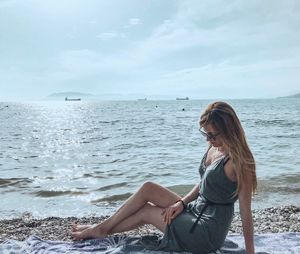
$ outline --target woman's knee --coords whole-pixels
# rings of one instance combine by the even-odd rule
[[[143,183],[141,187],[141,188],[145,189],[149,189],[153,188],[154,185],[157,185],[153,182],[151,181],[147,181]]]
[[[143,194],[148,194],[153,192],[157,186],[158,185],[153,182],[149,181],[148,181],[144,183],[143,184],[140,189],[141,190]]]

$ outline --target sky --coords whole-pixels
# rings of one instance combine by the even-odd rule
[[[37,100],[45,98],[50,94],[69,91],[87,93],[104,97],[118,96],[124,99],[129,99],[137,97],[160,98],[188,97],[192,99],[237,98],[271,98],[300,93],[300,0],[254,0],[248,1],[220,0],[112,0],[0,0],[0,100]]]

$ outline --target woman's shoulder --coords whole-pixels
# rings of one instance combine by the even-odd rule
[[[233,160],[229,157],[228,160],[226,157],[225,159],[226,163],[224,163],[224,170],[225,174],[230,181],[233,182],[237,182],[237,176],[236,172],[235,168],[236,170],[236,165],[235,165]]]

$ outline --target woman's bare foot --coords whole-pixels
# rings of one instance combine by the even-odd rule
[[[83,225],[73,224],[72,227],[72,232],[77,232],[82,231],[93,226],[94,225]]]
[[[73,231],[72,234],[73,239],[76,240],[91,239],[98,238],[102,238],[107,236],[109,232],[102,228],[100,223],[100,225],[91,226],[84,229],[80,231]]]

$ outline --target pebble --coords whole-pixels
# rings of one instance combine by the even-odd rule
[[[43,219],[35,219],[28,213],[22,216],[24,217],[8,220],[0,220],[0,243],[8,239],[12,239],[23,240],[34,234],[35,235],[46,240],[57,240],[72,241],[71,234],[71,225],[75,223],[82,224],[92,224],[99,223],[108,217],[85,217],[81,218],[71,217],[66,218],[50,217]],[[253,219],[254,233],[258,234],[263,233],[292,232],[300,232],[300,207],[291,205],[287,206],[273,207],[260,210],[252,210]],[[120,234],[123,235],[134,235],[132,236],[152,234],[161,235],[160,231],[150,225],[146,225],[137,229]],[[234,216],[229,232],[230,233],[243,233],[242,225],[240,216],[237,212]]]
[[[300,207],[291,205],[287,206],[266,208],[261,210],[252,210],[253,219],[254,231],[256,233],[267,233],[290,232],[300,232]],[[242,233],[242,227],[240,215],[236,213],[230,228],[229,233]]]

